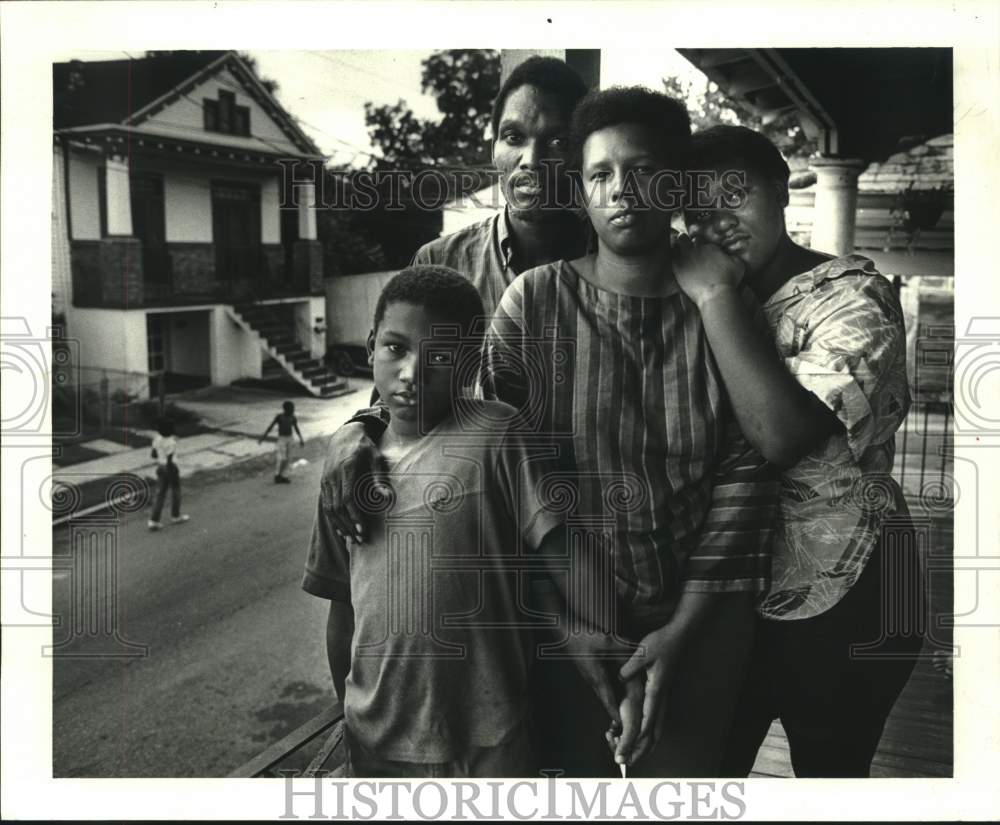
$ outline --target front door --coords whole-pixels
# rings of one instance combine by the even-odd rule
[[[147,351],[150,393],[151,398],[157,397],[161,391],[161,387],[166,380],[166,374],[170,369],[170,353],[171,349],[170,336],[171,328],[169,315],[158,313],[150,313],[146,315],[147,329]]]
[[[171,266],[165,238],[165,218],[163,176],[133,171],[130,176],[130,194],[133,234],[141,240],[144,288],[147,300],[166,299],[171,293]]]
[[[261,242],[260,188],[254,185],[214,182],[212,187],[213,232],[217,278],[231,299],[253,298],[260,280],[262,255]]]

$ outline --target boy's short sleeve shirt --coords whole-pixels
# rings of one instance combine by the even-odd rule
[[[359,504],[371,511],[371,535],[363,545],[346,546],[319,505],[302,588],[317,596],[351,602],[355,616],[351,667],[346,686],[345,714],[353,736],[380,758],[403,761],[435,762],[452,760],[469,748],[498,745],[523,719],[526,710],[531,617],[519,607],[535,547],[563,520],[558,508],[546,506],[546,485],[555,461],[553,449],[526,443],[504,423],[515,411],[495,402],[471,402],[466,407],[476,420],[446,422],[408,451],[388,473],[392,494],[380,499],[370,485],[359,490]]]

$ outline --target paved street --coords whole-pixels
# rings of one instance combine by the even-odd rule
[[[317,439],[292,456],[309,458],[310,464],[295,471],[291,485],[273,485],[271,458],[263,457],[185,481],[183,508],[192,521],[153,533],[146,531],[146,511],[123,515],[118,530],[118,618],[121,638],[149,647],[143,658],[55,658],[53,678],[54,776],[199,777],[222,776],[327,706],[333,700],[324,649],[325,604],[298,589],[312,519],[325,439]],[[59,616],[69,618],[71,575],[56,573],[53,602]],[[69,553],[69,525],[54,528],[54,553]],[[89,639],[70,648],[76,653],[96,650],[100,639]],[[68,623],[53,632],[56,643],[68,634]],[[93,588],[84,588],[83,598],[93,598]]]

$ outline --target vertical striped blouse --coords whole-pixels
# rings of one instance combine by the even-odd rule
[[[560,261],[522,273],[503,294],[486,341],[490,381],[497,396],[521,409],[528,428],[559,443],[567,463],[563,495],[570,523],[591,534],[612,527],[613,540],[596,543],[610,550],[617,594],[625,608],[625,616],[640,625],[661,623],[671,616],[681,591],[761,591],[767,588],[770,563],[769,548],[779,492],[776,472],[743,440],[730,409],[695,306],[676,288],[664,297],[635,297],[604,290],[584,279],[570,262]]]

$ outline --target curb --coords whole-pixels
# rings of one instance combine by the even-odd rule
[[[135,512],[146,508],[149,502],[148,497],[155,488],[155,474],[146,474],[140,469],[134,472],[116,473],[87,481],[75,488],[75,494],[81,499],[95,496],[104,499],[81,509],[74,509],[70,512],[54,515],[52,522],[53,528],[72,520],[109,509],[114,509],[124,512]],[[226,472],[232,468],[255,461],[273,463],[273,455],[270,451],[266,453],[238,457],[225,465],[197,470],[184,478],[188,480],[196,479],[201,480],[213,474]],[[305,440],[304,450],[308,449],[315,443],[326,442],[331,434],[325,434]],[[124,484],[129,490],[107,498],[103,497],[111,485],[120,486]],[[137,487],[137,482],[142,484],[149,492],[136,507],[136,498],[141,495]]]

